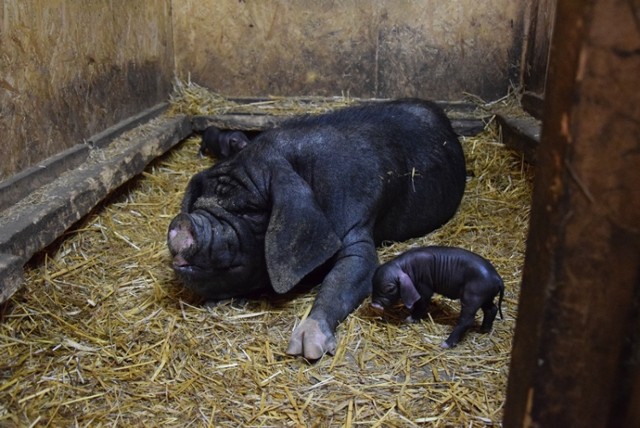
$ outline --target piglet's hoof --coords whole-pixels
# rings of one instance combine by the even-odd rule
[[[440,348],[448,349],[452,347],[453,346],[451,346],[445,341],[443,341],[440,346],[442,347]]]
[[[325,353],[334,354],[337,346],[335,336],[331,333],[327,327],[323,328],[319,322],[313,319],[307,318],[294,330],[286,352],[288,355],[301,356],[309,360],[317,360],[322,357]]]

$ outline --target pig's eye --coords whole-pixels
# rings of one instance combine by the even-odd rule
[[[385,290],[388,294],[389,293],[396,289],[400,286],[399,281],[397,282],[399,283],[391,282],[386,284]]]

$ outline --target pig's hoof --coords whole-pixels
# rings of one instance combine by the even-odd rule
[[[286,352],[288,355],[301,356],[309,360],[317,360],[322,357],[325,353],[334,354],[337,346],[335,337],[331,331],[326,327],[321,326],[321,323],[313,319],[307,318],[294,330]]]
[[[409,316],[405,318],[405,322],[410,323],[418,323],[420,320],[413,317],[414,316],[409,315]]]
[[[448,349],[452,347],[453,346],[451,346],[445,341],[443,341],[440,346],[442,347],[440,348]]]

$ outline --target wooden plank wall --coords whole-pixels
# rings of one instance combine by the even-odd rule
[[[89,4],[67,0],[2,0],[0,10],[0,131],[4,156],[0,157],[0,180],[35,165],[126,118],[167,99],[174,73],[230,96],[255,96],[350,95],[364,98],[414,96],[459,101],[467,92],[488,100],[499,98],[519,79],[519,60],[522,48],[524,0],[458,0],[454,2],[398,0],[364,2],[353,0],[256,1],[250,0],[158,0],[123,2],[96,0]]]
[[[637,427],[640,420],[640,167],[640,73],[640,6],[638,2],[597,0],[582,1],[558,0],[557,21],[552,44],[541,143],[538,160],[527,250],[509,380],[504,426],[511,427]]]
[[[0,160],[0,181],[76,144],[128,117],[167,99],[173,74],[173,54],[170,12],[171,0],[116,2],[109,0],[96,0],[89,3],[66,0],[2,0],[0,4],[0,129],[2,153]]]
[[[519,61],[522,48],[525,1],[499,0],[414,1],[410,0],[383,0],[368,2],[352,0],[307,0],[294,2],[287,0],[253,1],[223,0],[184,0],[173,4],[176,65],[178,75],[227,95],[238,96],[282,95],[287,96],[348,94],[363,98],[417,96],[446,100],[461,100],[466,91],[491,101],[506,94],[511,82],[516,86],[519,81]]]

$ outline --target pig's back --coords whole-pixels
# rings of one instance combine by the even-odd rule
[[[435,104],[427,101],[411,99],[377,103],[338,110],[333,113],[292,119],[275,130],[264,133],[261,137],[273,152],[286,157],[296,170],[313,188],[319,203],[330,217],[335,217],[348,227],[355,222],[370,221],[376,243],[385,240],[401,240],[425,234],[437,228],[453,216],[460,202],[465,187],[465,164],[461,146],[444,112]]]

